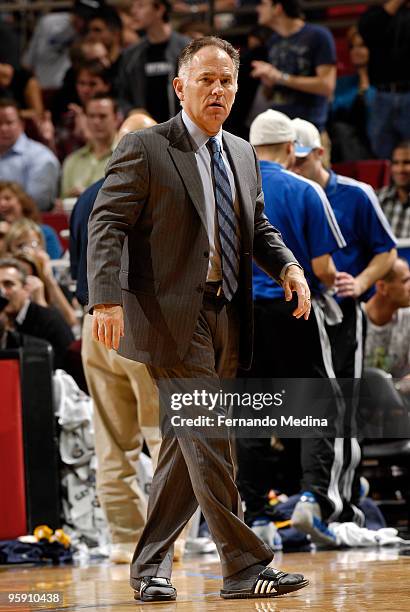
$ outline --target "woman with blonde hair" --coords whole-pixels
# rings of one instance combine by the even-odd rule
[[[0,215],[6,222],[11,223],[22,218],[27,218],[39,224],[44,237],[47,253],[53,259],[57,259],[61,257],[62,253],[62,248],[55,230],[51,227],[41,223],[41,215],[34,201],[22,188],[18,183],[11,181],[0,181]]]
[[[32,278],[33,299],[42,305],[52,305],[59,309],[67,323],[72,327],[78,323],[75,311],[64,294],[53,274],[50,258],[45,249],[45,242],[41,227],[32,220],[27,218],[21,218],[11,224],[6,237],[6,248],[8,252],[17,257],[21,256],[33,266],[44,287],[44,292],[41,291],[37,281]],[[31,282],[29,277],[29,288]],[[29,276],[36,276],[32,274]]]

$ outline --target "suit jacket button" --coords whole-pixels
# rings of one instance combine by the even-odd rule
[[[210,251],[204,251],[203,255],[204,255],[205,258],[209,258],[210,253],[208,252]]]
[[[196,288],[196,291],[199,293],[203,293],[204,289],[202,285],[198,285]]]

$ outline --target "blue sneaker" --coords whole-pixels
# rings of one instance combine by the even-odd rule
[[[321,512],[320,507],[316,500],[315,496],[309,492],[304,492],[300,498],[294,509],[291,519],[292,526],[298,530],[310,536],[313,543],[323,545],[334,547],[338,546],[336,535],[321,518]]]

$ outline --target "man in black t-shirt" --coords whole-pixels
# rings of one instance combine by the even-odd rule
[[[118,85],[120,104],[126,112],[132,107],[145,108],[157,122],[166,121],[177,113],[179,106],[172,84],[172,80],[176,73],[177,60],[180,53],[190,40],[186,37],[173,31],[169,18],[170,5],[168,0],[135,0],[134,9],[134,15],[138,23],[138,28],[144,31],[145,35],[141,41],[124,52],[121,62],[119,74]]]
[[[401,141],[410,140],[410,64],[408,60],[410,56],[410,5],[408,0],[389,0],[381,6],[372,6],[362,16],[359,23],[359,30],[369,50],[369,74],[370,82],[376,89],[369,119],[369,137],[373,152],[379,158],[387,159],[391,157],[394,147]]]

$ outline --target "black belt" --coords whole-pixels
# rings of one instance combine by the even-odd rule
[[[410,92],[410,81],[402,81],[395,83],[377,84],[376,87],[378,91],[389,93],[405,93]]]
[[[222,291],[222,282],[220,281],[218,282],[208,282],[205,284],[204,297],[204,302],[214,305],[219,310],[229,302],[224,295]]]

